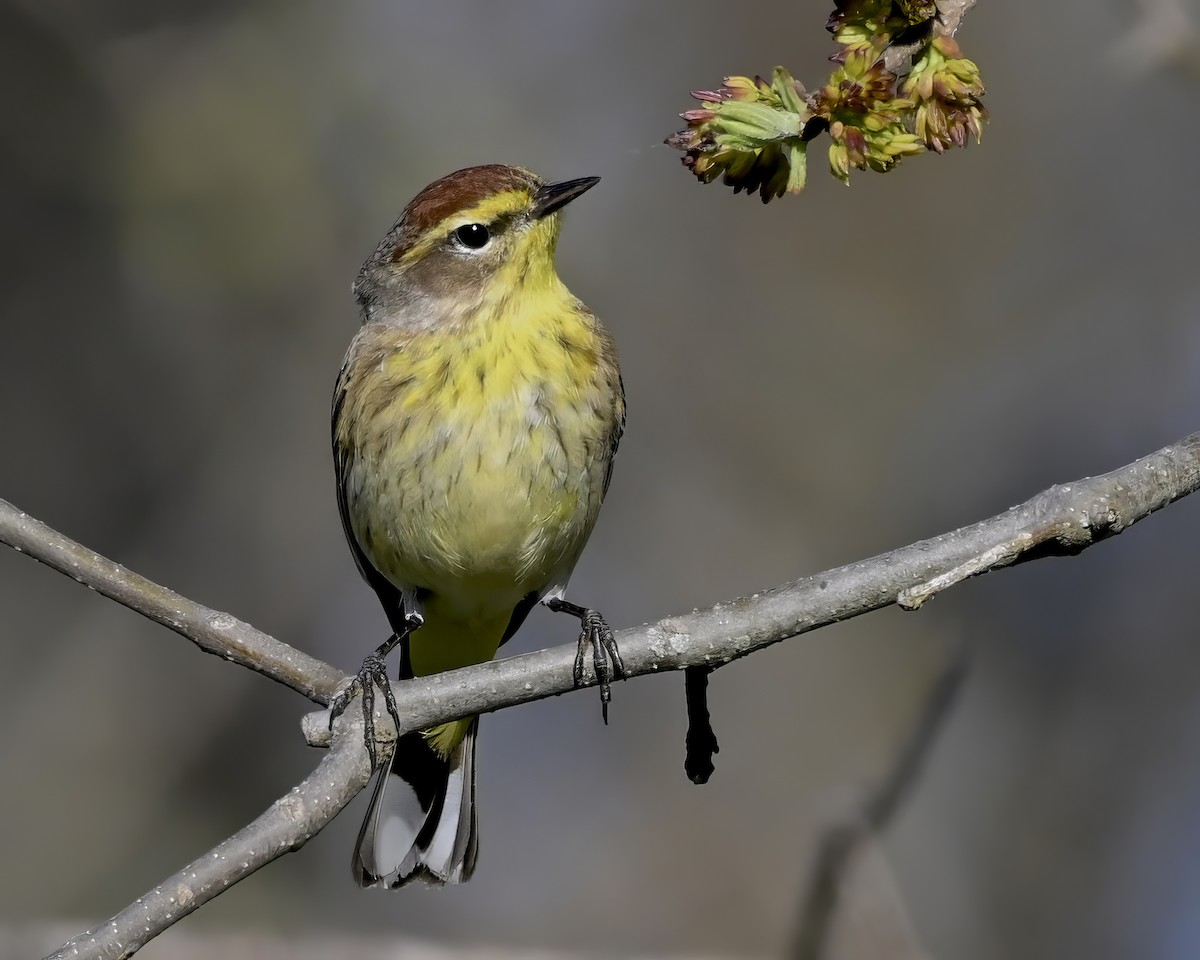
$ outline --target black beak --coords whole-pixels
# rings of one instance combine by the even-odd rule
[[[531,212],[533,218],[542,218],[560,209],[569,202],[582,194],[599,182],[600,177],[586,177],[555,183],[547,184],[538,189],[534,196],[534,202]]]

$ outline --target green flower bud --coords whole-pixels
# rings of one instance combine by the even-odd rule
[[[970,136],[980,139],[987,112],[981,101],[984,91],[977,65],[962,57],[957,43],[951,37],[939,37],[932,41],[921,57],[914,63],[912,71],[901,86],[902,93],[916,103],[914,126],[916,134],[929,149],[942,154],[946,148],[965,146]]]
[[[719,176],[736,191],[758,192],[764,202],[783,194],[803,190],[806,173],[806,143],[801,139],[806,123],[812,115],[804,99],[804,91],[783,68],[776,68],[770,83],[760,78],[729,77],[717,91],[695,91],[693,95],[706,105],[679,115],[688,122],[688,128],[667,138],[666,143],[685,152],[683,162],[702,182],[710,182]]]

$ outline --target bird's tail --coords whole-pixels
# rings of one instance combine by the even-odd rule
[[[477,850],[477,821],[475,809],[475,748],[478,718],[470,718],[465,734],[446,758],[439,754],[422,731],[409,734],[397,741],[391,762],[378,773],[369,809],[359,835],[353,862],[354,876],[361,886],[399,887],[416,879],[434,885],[464,882],[474,872]]]

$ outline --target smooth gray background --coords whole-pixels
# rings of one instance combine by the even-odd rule
[[[371,3],[27,0],[0,6],[0,496],[138,571],[350,670],[385,634],[384,620],[344,546],[334,504],[327,421],[332,382],[357,320],[348,287],[360,263],[416,189],[452,169],[477,162],[519,162],[554,178],[601,175],[603,183],[570,209],[560,250],[561,273],[617,335],[630,411],[613,489],[571,592],[623,626],[751,592],[991,515],[1053,482],[1108,470],[1200,427],[1197,80],[1165,64],[1131,72],[1116,54],[1140,15],[1133,2],[979,3],[959,37],[982,67],[993,117],[981,146],[836,184],[815,150],[808,192],[768,206],[696,183],[661,143],[695,88],[783,63],[814,84],[826,73],[828,3]],[[1200,713],[1195,554],[1200,502],[1186,501],[1077,559],[1045,561],[964,585],[913,616],[894,609],[776,647],[717,673],[710,694],[722,750],[710,785],[695,788],[682,775],[682,677],[619,685],[607,730],[589,693],[485,717],[480,753],[481,853],[477,878],[462,888],[389,894],[355,889],[347,865],[364,797],[299,854],[272,865],[185,922],[186,929],[406,933],[452,942],[648,953],[775,954],[787,944],[814,826],[881,770],[949,641],[966,636],[975,658],[965,695],[887,846],[916,928],[935,957],[1194,957],[1200,949]],[[298,737],[301,700],[7,550],[0,552],[0,850],[0,921],[102,919],[246,822],[307,772],[317,758]],[[515,644],[521,650],[571,640],[570,623],[539,612]],[[167,956],[170,932],[145,955]]]

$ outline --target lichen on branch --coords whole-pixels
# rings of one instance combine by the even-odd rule
[[[736,192],[758,193],[764,202],[805,188],[808,145],[823,132],[829,134],[828,160],[831,174],[848,184],[851,168],[887,172],[906,156],[964,146],[972,136],[978,141],[988,114],[982,103],[984,89],[977,64],[963,57],[935,0],[838,0],[827,26],[841,48],[829,59],[836,65],[827,82],[811,94],[782,67],[776,67],[770,79],[729,76],[721,88],[692,92],[702,106],[680,114],[688,127],[668,137],[665,143],[684,152],[683,163],[705,184],[720,178]],[[960,10],[951,19],[955,29],[962,15]]]

